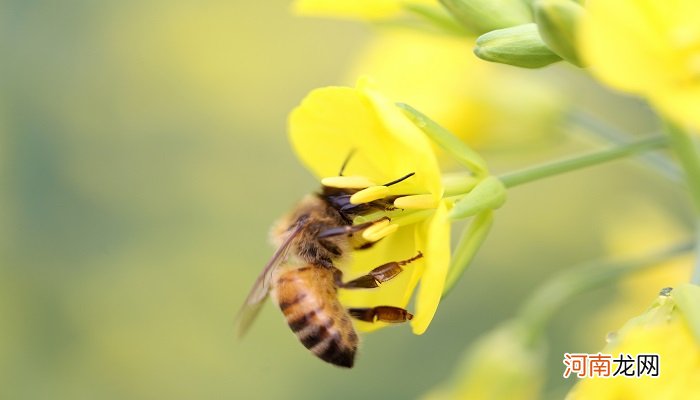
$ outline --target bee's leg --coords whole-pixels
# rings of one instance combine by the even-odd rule
[[[320,232],[317,236],[318,239],[326,238],[336,236],[340,236],[345,235],[349,236],[354,233],[359,232],[366,229],[379,222],[386,220],[390,220],[390,217],[382,217],[382,218],[364,223],[356,225],[339,226],[327,229]]]
[[[398,323],[405,322],[412,319],[413,315],[406,310],[402,308],[390,306],[378,306],[371,308],[348,308],[348,312],[350,316],[358,320],[372,323],[378,321],[392,323]]]
[[[373,246],[379,242],[380,241],[364,241],[360,244],[358,244],[353,247],[354,250],[364,250],[372,248]]]
[[[403,266],[424,256],[419,251],[416,256],[406,260],[391,262],[382,265],[373,269],[367,274],[348,282],[342,282],[342,273],[338,269],[335,276],[336,285],[341,288],[350,289],[373,288],[379,287],[379,284],[388,281],[396,276],[403,271],[402,265]]]

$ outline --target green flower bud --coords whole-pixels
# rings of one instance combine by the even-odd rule
[[[509,28],[492,31],[481,36],[477,39],[474,51],[475,55],[484,60],[528,68],[540,68],[561,60],[559,56],[550,50],[539,35],[537,24],[530,23]]]
[[[505,28],[534,21],[533,20],[530,9],[522,0],[439,0],[451,14],[468,29],[478,34],[484,33],[496,29]]]
[[[502,182],[497,178],[493,176],[489,176],[478,183],[476,187],[455,204],[448,217],[453,220],[466,218],[480,213],[484,211],[496,209],[503,205],[506,199],[506,189]]]
[[[576,50],[576,45],[577,41],[576,36],[579,22],[584,13],[584,8],[573,0],[537,0],[534,5],[535,18],[540,35],[549,48],[562,58],[571,63],[578,66],[584,66]]]

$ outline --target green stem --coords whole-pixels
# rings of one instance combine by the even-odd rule
[[[584,155],[551,162],[544,164],[505,174],[499,177],[503,183],[507,188],[572,171],[583,168],[622,158],[639,153],[662,147],[667,144],[667,137],[660,135],[650,137],[613,148],[600,151]]]
[[[682,129],[678,126],[672,123],[667,121],[666,126],[670,139],[670,144],[677,156],[685,172],[687,184],[689,189],[692,200],[696,207],[696,211],[700,214],[700,155],[695,143],[689,135]]]
[[[611,125],[580,110],[574,110],[569,113],[568,117],[576,129],[586,135],[597,140],[602,140],[606,143],[612,145],[619,145],[630,141],[630,134],[620,130]],[[682,172],[676,162],[670,158],[670,155],[658,153],[647,153],[640,156],[639,160],[652,170],[675,182],[679,182],[683,180]]]
[[[637,271],[656,266],[660,263],[687,252],[693,249],[694,243],[689,241],[647,256],[620,260],[605,259],[583,264],[561,273],[546,282],[526,301],[519,314],[519,319],[527,326],[528,343],[536,343],[541,336],[547,324],[556,311],[563,309],[566,303],[572,298],[589,290],[594,289]]]

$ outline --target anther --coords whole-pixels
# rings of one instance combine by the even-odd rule
[[[370,186],[353,194],[350,198],[350,204],[359,204],[368,203],[372,201],[384,198],[388,196],[390,191],[389,187],[383,186]]]
[[[433,195],[427,194],[417,195],[403,196],[398,198],[394,200],[394,206],[398,208],[405,209],[427,209],[436,208],[439,202],[435,198]]]
[[[334,177],[327,177],[322,179],[321,182],[323,186],[336,188],[347,189],[362,189],[374,186],[377,184],[363,176],[336,176]]]
[[[385,222],[379,223],[363,231],[362,236],[364,239],[370,242],[375,242],[395,232],[400,227],[396,224],[392,224],[386,221]],[[375,226],[377,226],[375,230]]]
[[[365,233],[366,234],[372,235],[377,231],[386,227],[390,225],[391,221],[388,217],[384,218],[372,223],[372,225],[363,230],[363,237]]]

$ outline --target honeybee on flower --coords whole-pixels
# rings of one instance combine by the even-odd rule
[[[247,299],[239,319],[242,330],[246,329],[269,292],[274,297],[292,329],[304,345],[323,360],[344,367],[352,367],[358,340],[355,330],[370,331],[394,322],[410,321],[415,334],[421,334],[427,329],[441,297],[450,258],[450,226],[447,219],[448,203],[442,199],[443,189],[440,172],[428,138],[391,102],[361,82],[357,88],[330,87],[313,91],[291,115],[289,125],[291,141],[299,157],[321,181],[322,190],[305,198],[289,215],[282,218],[273,229],[273,239],[278,249],[258,279]],[[416,298],[414,315],[405,309],[419,280],[421,285]]]

